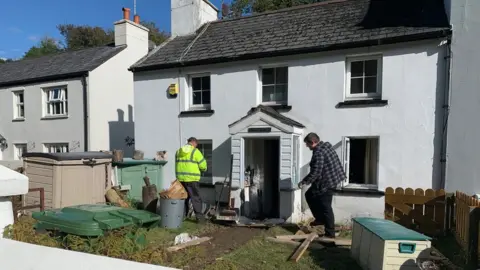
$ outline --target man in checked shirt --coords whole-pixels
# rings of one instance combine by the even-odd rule
[[[306,200],[315,219],[310,225],[312,226],[325,225],[325,237],[335,238],[335,226],[334,215],[332,207],[333,189],[337,187],[340,183],[346,179],[345,173],[338,156],[330,143],[321,141],[318,135],[314,133],[308,133],[304,140],[307,147],[313,152],[310,164],[310,172],[299,184],[299,188],[305,185],[312,184],[305,194]]]

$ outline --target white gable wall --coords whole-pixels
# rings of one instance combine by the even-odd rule
[[[213,140],[213,181],[222,181],[228,172],[231,145],[228,125],[242,117],[260,102],[258,71],[260,65],[281,63],[289,65],[289,104],[293,109],[285,114],[306,126],[304,133],[317,132],[323,140],[328,141],[340,152],[342,136],[380,136],[379,173],[379,191],[391,186],[426,188],[437,185],[437,164],[438,156],[434,146],[436,127],[435,114],[436,106],[442,102],[436,96],[444,90],[444,47],[439,47],[439,41],[429,41],[372,48],[281,58],[229,63],[202,67],[135,73],[135,82],[136,148],[145,151],[146,156],[153,156],[156,150],[166,150],[170,152],[169,161],[165,168],[165,179],[174,179],[174,152],[190,136]],[[338,109],[334,106],[343,100],[345,80],[345,56],[363,53],[383,53],[383,99],[388,100],[389,105],[384,107]],[[188,73],[211,73],[211,105],[215,112],[212,116],[178,117],[179,113],[186,109],[185,96]],[[383,215],[383,197],[368,198],[356,195],[352,196],[336,196],[334,204],[338,220],[353,215]],[[301,148],[301,177],[307,174],[311,153],[306,147]],[[179,98],[167,98],[166,91],[169,84],[178,82],[180,86]]]

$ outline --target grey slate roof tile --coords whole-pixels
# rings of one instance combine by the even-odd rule
[[[44,79],[49,79],[53,80],[57,77],[65,76],[78,73],[91,71],[105,62],[126,48],[126,46],[102,46],[100,47],[90,48],[72,51],[68,51],[52,55],[0,64],[0,87],[8,85],[23,84]]]
[[[443,5],[442,0],[340,0],[321,3],[250,16],[234,19],[219,20],[205,25],[194,34],[189,36],[176,37],[154,53],[132,66],[133,70],[165,68],[175,66],[200,64],[205,61],[215,61],[219,62],[269,56],[268,54],[292,54],[294,50],[310,50],[317,51],[326,50],[339,45],[382,40],[382,39],[409,37],[423,39],[417,35],[430,34],[429,38],[444,36],[450,34],[450,29]],[[208,27],[201,36],[203,27]]]

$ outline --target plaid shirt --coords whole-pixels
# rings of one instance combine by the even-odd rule
[[[329,189],[336,188],[340,183],[346,179],[346,175],[342,165],[338,156],[332,147],[331,143],[325,142],[320,142],[313,150],[313,152],[310,164],[310,171],[308,175],[302,180],[302,184],[309,185],[307,184],[312,184],[312,187],[316,187],[317,191],[323,192]]]

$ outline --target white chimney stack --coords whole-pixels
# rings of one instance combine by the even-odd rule
[[[123,14],[123,18],[120,20],[114,23],[115,46],[126,45],[128,46],[129,50],[132,49],[139,51],[142,56],[148,54],[148,36],[149,30],[145,27],[140,24],[140,17],[137,15],[134,16],[134,21],[131,21],[130,16],[130,8],[122,8]]]
[[[179,36],[183,36],[192,34],[205,23],[217,20],[219,11],[210,1],[206,0],[171,0],[171,33],[172,37]]]

